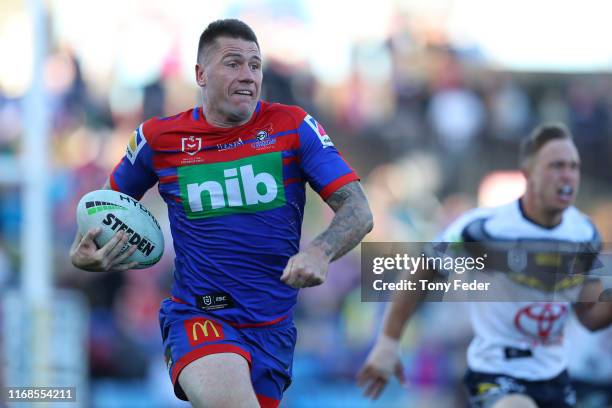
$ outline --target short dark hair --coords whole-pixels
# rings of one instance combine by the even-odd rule
[[[519,163],[522,167],[525,163],[525,162],[535,156],[545,144],[552,140],[564,139],[567,140],[574,140],[571,132],[567,126],[561,123],[548,123],[539,126],[534,129],[528,137],[524,139],[521,143],[519,157]]]
[[[211,22],[202,33],[199,40],[197,58],[198,63],[203,55],[205,49],[212,45],[218,37],[226,37],[254,42],[259,49],[257,38],[253,30],[245,23],[237,19],[222,19]]]

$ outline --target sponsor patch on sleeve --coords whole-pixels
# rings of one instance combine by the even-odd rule
[[[139,152],[143,147],[146,143],[146,139],[144,138],[142,128],[142,123],[132,134],[126,148],[126,156],[131,163],[134,164]]]
[[[315,133],[319,139],[324,148],[327,147],[334,146],[330,138],[327,134],[325,130],[311,115],[307,115],[304,120],[312,129]]]

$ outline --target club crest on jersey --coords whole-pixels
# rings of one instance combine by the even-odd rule
[[[202,137],[188,136],[190,137],[182,137],[181,142],[182,147],[181,148],[182,152],[186,153],[192,156],[199,152],[202,147]]]
[[[252,143],[252,147],[258,150],[269,148],[275,144],[277,139],[271,138],[269,132],[265,130],[261,130],[256,133],[255,137],[256,141]]]
[[[333,143],[323,127],[310,115],[306,115],[304,120],[311,128],[315,133],[319,139],[324,148],[334,146]]]
[[[146,143],[146,140],[143,135],[142,128],[141,124],[132,134],[126,148],[126,156],[131,163],[133,165],[140,151]]]

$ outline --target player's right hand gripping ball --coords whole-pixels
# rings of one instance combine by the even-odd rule
[[[101,247],[109,241],[119,230],[124,230],[130,237],[122,249],[121,253],[129,249],[130,245],[135,245],[137,249],[126,261],[139,263],[134,269],[142,269],[150,267],[160,260],[164,249],[164,239],[159,223],[146,207],[137,200],[125,194],[111,190],[97,190],[85,194],[78,203],[76,213],[79,232],[84,235],[89,229],[99,227],[102,232],[95,238],[96,246]]]

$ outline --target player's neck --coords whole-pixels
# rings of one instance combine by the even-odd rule
[[[207,109],[206,104],[202,108],[203,115],[206,122],[210,125],[216,127],[224,128],[228,128],[240,126],[245,124],[249,122],[252,117],[252,114],[245,119],[230,117],[218,113],[211,109]]]
[[[529,221],[546,228],[551,228],[555,227],[561,223],[563,214],[563,211],[553,210],[555,211],[547,210],[539,202],[538,204],[537,198],[527,192],[520,200],[521,208],[523,214]]]

